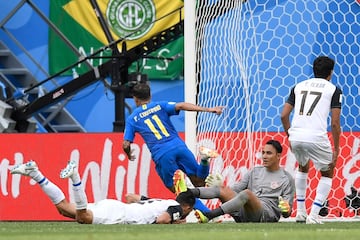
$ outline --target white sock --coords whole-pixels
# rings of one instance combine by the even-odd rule
[[[32,179],[38,183],[46,195],[49,197],[53,204],[57,204],[65,198],[64,194],[59,187],[54,184],[50,181],[42,174],[40,170],[37,170],[30,172],[29,175]]]
[[[307,212],[306,211],[305,201],[306,195],[307,179],[308,175],[307,173],[303,173],[303,172],[298,171],[296,172],[295,181],[296,192],[297,206],[297,211]]]
[[[42,180],[43,182],[45,178],[46,179],[43,174],[42,174],[40,170],[33,170],[35,171],[31,171],[29,174],[30,177],[35,181],[40,184],[41,184]]]
[[[75,185],[79,183],[81,183],[81,179],[79,173],[77,171],[73,171],[75,172],[70,176],[70,178],[72,181],[73,185]]]
[[[310,215],[314,216],[312,217],[317,217],[322,207],[328,196],[332,186],[332,178],[324,177],[322,176],[318,184],[316,192],[316,196],[314,201],[312,205]]]
[[[87,197],[86,195],[83,187],[81,181],[78,183],[73,185],[72,190],[73,188],[74,198],[77,211],[78,210],[86,209],[87,207]]]
[[[45,180],[38,184],[40,184],[40,186],[45,193],[51,200],[53,204],[57,204],[63,200],[65,199],[64,193],[63,193],[59,187],[50,181],[46,178],[43,179]]]

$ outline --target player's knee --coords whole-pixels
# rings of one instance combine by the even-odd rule
[[[321,172],[321,176],[329,178],[332,178],[333,177],[333,173],[334,173],[333,169],[330,169],[326,171],[319,171]]]
[[[219,197],[222,202],[226,202],[230,200],[236,196],[236,192],[235,192],[230,188],[226,186],[222,186],[218,188],[219,190],[219,192],[217,194],[221,197]]]
[[[303,166],[299,165],[299,171],[304,173],[308,173],[309,169],[309,165],[307,162],[307,164]]]
[[[321,168],[320,169],[321,176],[325,177],[332,178],[334,174],[334,167],[336,167],[332,164],[330,164],[325,166],[324,166]]]
[[[242,191],[241,191],[238,195],[241,200],[242,201],[247,202],[252,194],[253,196],[254,194],[251,190],[247,189],[246,189]]]

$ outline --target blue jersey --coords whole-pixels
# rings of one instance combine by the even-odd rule
[[[135,109],[131,115],[127,118],[125,126],[124,139],[130,142],[133,142],[136,132],[141,135],[150,151],[154,160],[160,157],[170,150],[176,148],[185,144],[178,134],[170,120],[170,116],[179,114],[179,111],[175,111],[175,102],[170,102],[163,101],[159,102],[152,102],[140,106]]]

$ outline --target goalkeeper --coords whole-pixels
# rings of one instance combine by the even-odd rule
[[[194,212],[200,223],[204,223],[214,218],[226,214],[230,214],[236,222],[278,222],[281,216],[286,217],[290,217],[292,210],[292,205],[295,192],[295,187],[293,178],[287,171],[281,168],[279,164],[282,151],[282,146],[277,140],[270,140],[263,146],[262,155],[263,165],[255,167],[251,170],[242,178],[240,182],[235,183],[232,187],[220,186],[216,186],[219,182],[219,178],[211,175],[207,178],[207,183],[209,187],[202,187],[190,189],[196,198],[208,199],[219,198],[223,202],[221,206],[209,212],[204,213],[198,210]]]

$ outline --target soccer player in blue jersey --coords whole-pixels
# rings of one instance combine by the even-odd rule
[[[208,108],[185,102],[169,102],[165,101],[155,102],[151,102],[151,93],[150,86],[145,83],[140,83],[135,85],[132,91],[133,98],[137,107],[126,120],[123,145],[123,148],[130,160],[134,160],[135,156],[132,154],[131,145],[134,139],[136,133],[141,135],[150,151],[158,174],[167,188],[174,192],[173,179],[173,175],[177,169],[181,169],[189,178],[194,186],[204,186],[206,178],[209,172],[209,166],[208,159],[217,156],[216,152],[210,151],[204,149],[202,158],[199,164],[193,154],[188,148],[184,142],[179,136],[170,120],[170,116],[179,114],[179,110],[202,112],[209,112],[219,115],[223,112],[223,107],[214,107]],[[197,201],[195,208],[201,208],[201,202]]]

